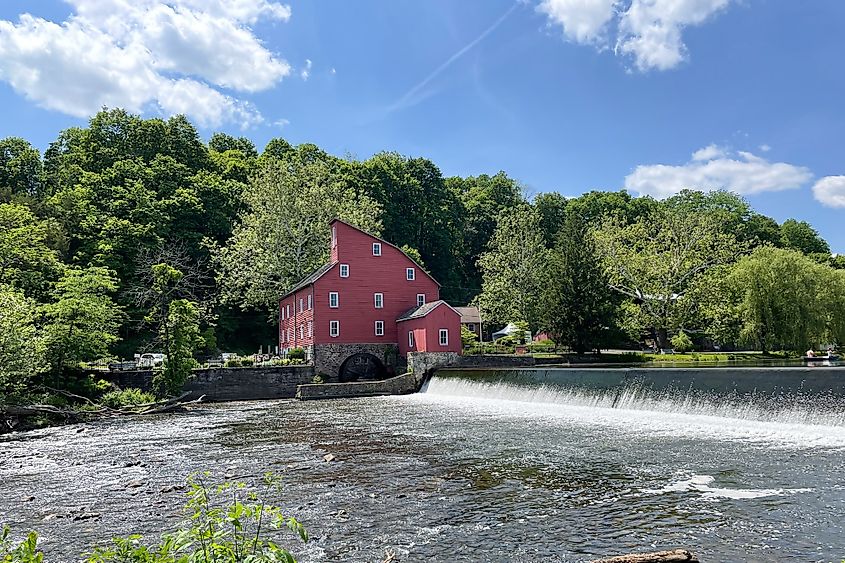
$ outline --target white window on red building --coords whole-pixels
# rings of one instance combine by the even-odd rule
[[[348,278],[349,276],[349,265],[347,264],[341,264],[340,267],[340,277],[343,278]]]
[[[382,244],[377,242],[372,244],[372,248],[373,256],[381,256],[382,250],[381,245]]]
[[[383,293],[374,293],[374,307],[379,309],[384,307],[383,306],[384,297],[383,299]]]
[[[447,346],[448,344],[448,329],[440,329],[439,332],[439,342],[441,346]]]
[[[309,338],[313,336],[313,323],[312,321],[308,321],[307,324],[307,333]]]
[[[331,320],[333,321],[330,321],[330,336],[333,337],[338,337],[339,335],[339,321],[335,320]]]
[[[331,236],[331,241],[332,247],[336,246],[337,241],[336,232],[336,227],[332,225]]]
[[[413,331],[409,331],[408,334],[408,344],[409,348],[413,348],[414,346],[414,335]]]
[[[304,300],[303,298],[299,298],[299,309],[298,309],[300,313],[303,312],[304,308]]]
[[[285,309],[283,304],[280,308],[280,320],[285,320]]]
[[[290,304],[287,304],[286,307],[286,318],[290,318],[291,313],[290,312]]]
[[[299,328],[299,338],[301,341],[304,337],[304,329],[303,325],[300,325]]]
[[[410,268],[406,268],[406,279],[409,281],[413,281],[415,278],[415,270],[416,269],[408,267]]]
[[[417,305],[418,307],[423,305],[426,303],[425,294],[417,294]]]
[[[329,307],[332,308],[338,308],[339,306],[339,296],[338,292],[330,292],[329,295]]]
[[[384,336],[384,321],[382,320],[378,320],[376,321],[375,322],[375,335],[378,336]]]
[[[309,294],[307,297],[307,306],[308,310],[311,310],[313,307],[312,298],[312,294]]]

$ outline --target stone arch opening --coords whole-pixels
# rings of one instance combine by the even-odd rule
[[[349,382],[363,380],[378,380],[385,379],[387,375],[387,371],[382,361],[374,355],[367,353],[357,353],[348,357],[342,364],[339,371],[339,382]]]

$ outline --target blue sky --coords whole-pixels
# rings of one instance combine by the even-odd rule
[[[756,209],[781,221],[793,217],[811,222],[838,252],[845,252],[845,71],[845,3],[840,0],[539,0],[292,2],[265,0],[45,0],[38,2],[4,0],[0,5],[0,136],[22,136],[42,149],[65,127],[80,125],[102,105],[125,107],[148,116],[186,112],[207,139],[214,130],[246,135],[260,147],[279,135],[294,143],[314,142],[334,154],[365,158],[383,149],[432,159],[446,175],[472,175],[502,170],[521,181],[530,193],[556,191],[573,196],[590,189],[621,189],[664,197],[683,187],[726,188],[742,193]]]

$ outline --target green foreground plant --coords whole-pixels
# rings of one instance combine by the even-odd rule
[[[190,517],[187,526],[170,533],[163,534],[158,542],[147,544],[141,535],[135,534],[121,538],[113,538],[110,545],[95,547],[91,553],[84,556],[87,563],[268,563],[272,562],[297,563],[292,553],[272,539],[283,530],[293,532],[305,543],[309,539],[307,531],[299,521],[283,514],[281,508],[265,502],[264,497],[255,492],[248,492],[244,482],[228,482],[218,485],[209,485],[203,480],[210,475],[206,472],[189,476],[186,508]],[[5,526],[0,537],[0,563],[41,563],[44,555],[37,550],[37,534],[31,531],[24,541],[15,546],[10,538],[10,529]],[[280,490],[281,477],[272,473],[265,473],[262,479],[263,495]]]

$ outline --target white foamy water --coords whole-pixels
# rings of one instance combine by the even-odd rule
[[[642,492],[649,494],[660,494],[684,492],[692,492],[701,493],[701,497],[708,500],[731,499],[750,499],[782,496],[801,493],[814,492],[813,488],[777,488],[763,489],[714,487],[715,477],[708,475],[694,475],[688,478],[678,480],[658,489],[647,489]]]
[[[745,403],[718,396],[665,396],[650,394],[648,390],[640,388],[601,390],[542,386],[532,387],[500,382],[486,382],[453,377],[433,377],[420,394],[410,396],[408,400],[446,403],[499,416],[541,418],[566,424],[597,425],[617,428],[621,432],[644,433],[674,437],[685,437],[765,443],[775,447],[800,447],[845,448],[845,413],[842,409],[809,408],[802,405],[773,410],[771,405],[760,405],[751,400]]]

